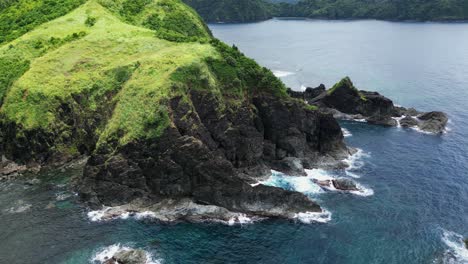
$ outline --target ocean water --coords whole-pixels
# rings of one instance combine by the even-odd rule
[[[428,23],[397,23],[374,21],[311,21],[271,20],[262,23],[210,25],[214,35],[228,43],[237,45],[244,53],[275,72],[286,84],[294,89],[323,83],[329,87],[344,76],[350,76],[358,88],[378,91],[393,99],[396,104],[415,107],[422,110],[439,110],[447,112],[450,117],[449,131],[441,136],[430,135],[407,129],[378,127],[359,122],[342,122],[348,144],[361,150],[358,154],[348,159],[350,169],[343,171],[310,170],[307,177],[294,179],[273,171],[271,177],[261,183],[304,192],[320,203],[330,214],[322,217],[299,216],[296,221],[276,220],[265,220],[252,223],[231,225],[218,223],[157,223],[148,218],[139,219],[129,218],[106,222],[92,221],[88,218],[88,212],[77,200],[76,195],[67,188],[67,179],[80,172],[74,170],[44,174],[41,183],[30,186],[24,182],[0,183],[0,263],[93,263],[119,248],[132,247],[148,251],[148,263],[350,263],[354,264],[371,263],[468,263],[468,250],[463,248],[462,239],[468,235],[468,24]],[[347,193],[321,188],[311,180],[328,178],[343,177],[356,180],[363,192]]]

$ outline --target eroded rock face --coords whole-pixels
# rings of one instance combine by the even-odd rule
[[[440,133],[445,129],[446,125],[448,122],[448,118],[446,114],[442,112],[429,112],[418,116],[419,121],[420,119],[421,121],[419,125],[418,123],[419,128],[425,131],[427,131],[433,133]]]
[[[418,125],[418,120],[414,118],[411,116],[405,116],[404,118],[400,120],[400,125],[403,127],[414,127]]]
[[[193,90],[191,96],[192,106],[176,97],[170,102],[171,116],[174,126],[168,128],[160,138],[154,141],[141,141],[128,144],[115,153],[104,148],[97,151],[89,160],[80,184],[81,196],[95,205],[105,204],[111,206],[123,204],[141,198],[158,200],[168,198],[182,199],[188,197],[196,203],[222,207],[234,212],[242,212],[261,216],[280,217],[291,216],[298,212],[319,212],[322,208],[302,194],[264,185],[252,187],[246,179],[265,176],[270,167],[288,169],[303,170],[302,165],[309,167],[318,166],[324,155],[339,161],[348,154],[339,125],[332,116],[307,109],[300,103],[293,100],[282,100],[269,96],[255,96],[249,105],[243,105],[235,111],[220,112],[218,102],[212,94]]]
[[[399,124],[403,127],[415,127],[427,132],[437,134],[442,133],[445,129],[448,119],[447,115],[441,112],[434,112],[422,113],[413,108],[407,109],[403,107],[395,106],[392,101],[376,92],[363,91],[356,88],[347,76],[328,91],[323,88],[316,88],[309,91],[309,93],[305,92],[289,91],[290,95],[296,98],[300,98],[305,99],[308,103],[319,107],[322,112],[331,113],[336,119],[343,119],[364,120],[372,124],[386,126],[398,126]],[[316,95],[312,99],[311,95]]]
[[[114,258],[118,263],[125,264],[145,264],[147,259],[146,252],[142,250],[138,249],[129,249],[131,250],[121,251],[117,252],[114,256]]]
[[[355,182],[349,179],[343,178],[340,178],[332,180],[333,185],[336,189],[346,191],[357,191],[359,190]]]

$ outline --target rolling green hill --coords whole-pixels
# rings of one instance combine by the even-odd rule
[[[202,89],[215,94],[219,100],[229,102],[242,101],[246,93],[261,88],[277,94],[285,94],[284,85],[272,75],[270,71],[260,67],[252,60],[245,57],[238,51],[216,40],[196,13],[178,0],[55,0],[20,1],[11,4],[0,12],[2,37],[0,51],[0,136],[3,140],[0,150],[10,155],[28,159],[46,148],[47,152],[75,154],[93,151],[96,145],[105,145],[111,141],[113,148],[140,139],[157,138],[171,123],[167,105],[170,98],[181,96],[188,102],[187,91],[191,89]]]

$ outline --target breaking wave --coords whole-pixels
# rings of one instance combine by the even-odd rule
[[[355,153],[347,158],[343,160],[348,166],[347,171],[356,170],[362,168],[365,164],[365,163],[362,158],[366,158],[370,156],[371,155],[365,152],[361,149],[357,149],[356,153]]]
[[[268,186],[272,186],[292,191],[300,192],[309,196],[313,196],[325,192],[325,190],[330,191],[345,192],[361,196],[370,196],[374,194],[373,190],[359,183],[355,183],[358,190],[354,191],[349,191],[339,190],[334,187],[331,180],[339,178],[339,175],[335,175],[332,171],[328,171],[321,169],[314,169],[310,170],[305,170],[307,176],[290,176],[280,172],[273,170],[271,176],[266,180],[251,185],[256,186],[260,184]],[[316,181],[330,181],[327,185],[323,184],[319,185]]]
[[[296,74],[292,72],[278,70],[274,70],[273,73],[276,77],[280,78],[285,77]]]
[[[115,208],[111,207],[105,207],[105,208],[88,212],[87,215],[90,220],[94,222],[102,221],[106,221],[118,219],[123,219],[134,218],[138,220],[146,218],[155,218],[155,213],[150,211],[140,212],[131,212],[124,210],[119,210]]]
[[[342,132],[344,137],[346,138],[347,137],[351,137],[352,135],[352,134],[348,129],[344,128],[342,128]]]
[[[465,245],[465,243],[461,235],[454,232],[442,229],[442,240],[448,248],[444,254],[443,258],[440,262],[444,264],[468,264],[468,250]]]
[[[296,219],[301,222],[306,224],[310,224],[314,222],[322,223],[326,223],[330,221],[332,213],[326,210],[324,208],[322,212],[309,212],[299,213],[295,214],[294,219]]]
[[[305,194],[310,195],[323,192],[322,188],[313,182],[311,177],[299,176],[290,176],[280,172],[271,169],[271,176],[267,180],[259,182],[251,186],[255,186],[260,184],[268,186],[272,186],[282,188],[288,190],[300,192]]]

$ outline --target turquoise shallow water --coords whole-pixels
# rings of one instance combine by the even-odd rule
[[[392,98],[397,104],[416,107],[422,110],[442,110],[450,115],[449,132],[440,137],[398,128],[385,128],[354,122],[341,123],[353,135],[345,139],[349,145],[362,149],[363,154],[354,164],[355,168],[347,172],[311,172],[312,176],[331,176],[360,177],[353,179],[374,193],[370,196],[324,191],[307,181],[291,182],[278,175],[267,183],[308,193],[331,213],[331,220],[327,223],[304,224],[281,220],[267,220],[248,225],[227,226],[222,224],[156,223],[149,220],[119,220],[103,223],[89,221],[85,210],[63,183],[65,178],[80,172],[74,171],[45,175],[41,184],[29,186],[19,182],[0,185],[0,263],[90,263],[94,255],[106,247],[116,244],[143,248],[152,254],[154,260],[164,263],[357,263],[468,263],[467,251],[461,247],[460,236],[468,237],[468,72],[468,24],[396,23],[373,21],[289,21],[272,20],[260,23],[233,25],[210,25],[215,36],[229,43],[234,43],[244,52],[280,75],[288,86],[299,90],[301,86],[317,86],[320,82],[330,86],[344,76],[349,75],[357,86],[363,89],[376,90]]]

